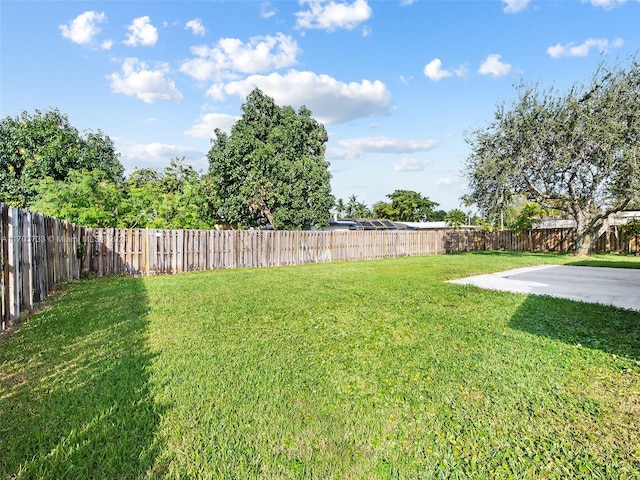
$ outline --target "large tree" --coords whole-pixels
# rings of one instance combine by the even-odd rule
[[[392,193],[385,196],[391,200],[391,202],[380,201],[373,205],[374,212],[377,217],[398,221],[422,222],[435,220],[435,215],[434,208],[440,205],[436,202],[432,201],[427,197],[424,197],[418,192],[407,190],[396,190]]]
[[[485,128],[479,129],[466,136],[471,152],[465,164],[472,198],[486,215],[497,214],[520,195],[544,208],[558,210],[572,216],[577,224],[578,254],[588,254],[593,237],[609,214],[622,210],[638,199],[640,187],[640,65],[633,57],[627,64],[601,65],[587,84],[574,86],[564,93],[553,89],[542,90],[536,85],[519,85],[517,100],[509,106],[499,105],[495,113],[495,119]]]
[[[119,183],[123,182],[123,168],[110,138],[102,132],[88,132],[83,136],[70,123],[67,116],[55,109],[44,112],[37,110],[32,115],[25,111],[20,116],[3,118],[0,122],[0,201],[18,206],[27,207],[36,200],[37,186],[43,179],[48,178],[58,181],[67,180],[70,171],[99,171],[103,177],[112,182]]]
[[[335,199],[331,196],[329,165],[324,156],[328,136],[324,126],[312,118],[310,110],[303,106],[297,112],[290,106],[281,107],[275,104],[274,100],[256,88],[248,96],[242,107],[242,116],[232,128],[230,136],[216,128],[209,155],[209,183],[213,197],[211,202],[215,218],[228,223],[252,227],[268,225],[275,229],[322,225],[328,220]]]

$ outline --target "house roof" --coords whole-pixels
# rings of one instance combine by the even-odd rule
[[[403,223],[397,222],[385,219],[376,219],[354,218],[345,218],[347,219],[333,220],[329,220],[329,227],[341,227],[356,230],[407,230],[414,228]]]

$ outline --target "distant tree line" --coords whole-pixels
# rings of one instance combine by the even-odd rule
[[[227,228],[254,228],[295,229],[325,225],[335,211],[340,217],[377,218],[408,221],[446,220],[448,213],[437,209],[438,204],[414,191],[397,190],[387,196],[390,202],[379,201],[370,209],[353,194],[346,202],[331,195],[329,165],[324,156],[328,136],[324,126],[313,119],[308,108],[281,107],[256,88],[242,106],[242,115],[229,134],[216,130],[208,156],[209,168],[207,172],[199,173],[182,158],[173,158],[165,169],[138,168],[126,175],[112,140],[101,131],[80,133],[59,110],[24,112],[20,116],[3,118],[0,125],[0,201],[87,226],[100,227],[176,229],[180,228],[209,229],[218,225]]]

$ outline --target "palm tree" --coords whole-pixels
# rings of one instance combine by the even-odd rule
[[[335,203],[334,210],[338,217],[342,218],[344,216],[345,210],[345,204],[342,198],[338,198]]]
[[[466,223],[467,216],[462,210],[458,209],[454,209],[449,211],[445,218],[445,221],[456,230]]]

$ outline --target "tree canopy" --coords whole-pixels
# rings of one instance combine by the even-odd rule
[[[407,190],[396,190],[392,193],[385,196],[391,200],[391,202],[380,201],[373,205],[374,212],[377,217],[397,221],[406,221],[415,222],[432,221],[436,219],[436,213],[434,210],[439,204],[430,200],[428,197],[424,197],[418,192]]]
[[[208,229],[214,226],[215,222],[207,216],[207,197],[200,175],[189,165],[184,162],[184,158],[174,158],[163,171],[146,168],[134,170],[124,184],[111,181],[103,171],[70,170],[66,180],[56,180],[51,177],[46,177],[37,184],[37,194],[30,208],[41,213],[89,227],[150,228],[170,229],[181,228]]]
[[[447,224],[457,230],[467,223],[468,218],[464,211],[457,209],[453,209],[448,212],[445,218]]]
[[[117,183],[123,181],[123,168],[110,138],[100,131],[87,133],[83,136],[70,123],[67,116],[55,109],[43,112],[37,109],[33,115],[25,111],[20,116],[3,118],[0,122],[0,198],[3,202],[27,208],[35,199],[39,182],[48,177],[57,181],[67,180],[70,171],[99,171],[104,178]]]
[[[587,84],[574,86],[564,93],[553,89],[542,90],[538,85],[519,85],[517,100],[510,105],[498,105],[493,121],[486,127],[471,132],[466,139],[472,149],[465,166],[472,198],[485,215],[497,214],[520,195],[544,208],[558,210],[571,216],[576,220],[579,253],[588,253],[592,237],[610,213],[620,211],[638,199],[640,188],[640,75],[640,65],[633,57],[626,64],[617,64],[612,67],[602,64]]]
[[[303,106],[297,112],[290,106],[281,107],[275,104],[274,100],[256,87],[248,96],[242,107],[242,116],[232,128],[230,136],[216,128],[208,156],[210,165],[208,174],[212,196],[211,205],[214,217],[227,223],[253,227],[268,225],[275,229],[292,228],[325,224],[335,200],[331,194],[329,164],[324,157],[328,136],[324,126],[311,117],[311,111]]]

